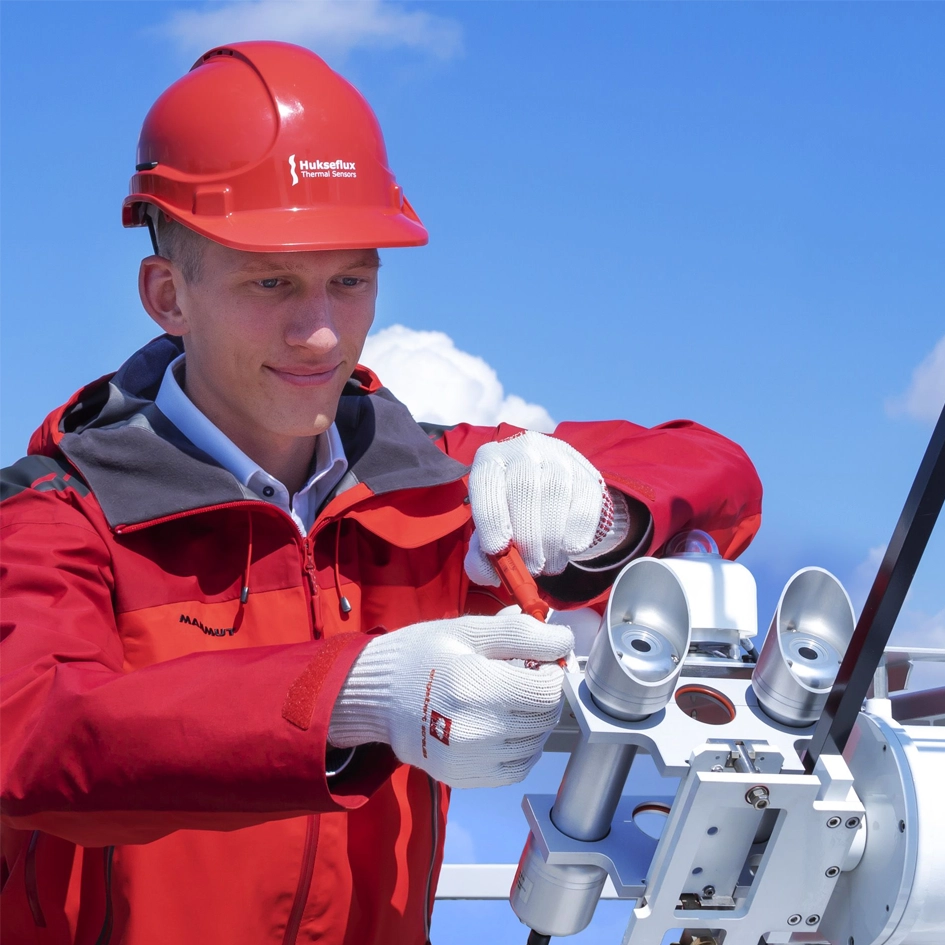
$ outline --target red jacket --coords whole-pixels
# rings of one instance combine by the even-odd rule
[[[426,942],[444,835],[448,790],[417,769],[401,765],[385,745],[361,746],[341,774],[326,777],[327,730],[332,707],[352,663],[371,636],[420,621],[497,608],[494,594],[470,588],[461,564],[472,528],[466,496],[466,465],[480,444],[518,431],[460,425],[432,440],[367,369],[358,370],[343,395],[336,420],[351,468],[304,539],[287,514],[255,497],[178,433],[152,404],[165,367],[180,349],[165,336],[138,352],[117,374],[84,387],[34,435],[28,456],[3,473],[2,942],[152,945],[224,942],[230,945],[316,941],[333,945],[410,945]],[[701,426],[680,420],[650,430],[620,421],[561,424],[555,432],[593,461],[610,484],[645,504],[653,517],[651,552],[682,528],[704,527],[731,558],[748,545],[760,519],[760,484],[741,449]],[[607,582],[570,569],[544,586],[553,604],[600,602]],[[341,594],[353,605],[349,614],[339,608]]]

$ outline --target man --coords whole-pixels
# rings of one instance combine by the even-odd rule
[[[421,943],[427,941],[450,786],[511,784],[525,776],[557,718],[570,631],[519,615],[494,615],[507,604],[489,558],[514,542],[553,607],[599,604],[624,561],[655,551],[683,528],[706,528],[729,557],[746,547],[759,523],[761,487],[743,451],[713,432],[683,421],[648,430],[621,421],[560,425],[552,438],[507,427],[424,431],[357,359],[374,314],[379,247],[424,244],[427,234],[389,171],[377,120],[359,94],[310,51],[262,41],[212,49],[158,100],[145,120],[124,223],[150,227],[156,250],[140,264],[141,303],[165,333],[52,413],[31,441],[28,456],[4,472],[3,941],[63,943]]]

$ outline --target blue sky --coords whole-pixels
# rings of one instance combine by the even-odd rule
[[[418,413],[444,400],[475,411],[486,387],[500,400],[514,394],[559,420],[622,416],[648,425],[683,415],[714,427],[742,444],[756,462],[766,489],[764,527],[744,559],[758,578],[760,623],[766,627],[784,583],[798,567],[816,563],[835,572],[860,604],[900,510],[945,395],[945,68],[945,8],[941,4],[341,3],[238,3],[2,3],[2,462],[13,462],[45,413],[156,333],[136,298],[136,261],[148,252],[146,234],[120,227],[120,204],[133,169],[139,124],[154,98],[210,46],[237,39],[278,38],[309,44],[365,92],[385,130],[392,168],[432,235],[428,248],[385,252],[376,330],[397,326],[449,336],[411,336],[442,358],[459,357],[454,391],[421,386],[402,393]],[[474,791],[457,799],[450,852],[483,860],[516,860],[525,833],[515,789],[496,796]],[[916,645],[945,645],[945,527],[938,527],[895,636]],[[523,942],[522,931],[505,904],[438,905],[434,928],[445,942]],[[620,906],[606,905],[583,941],[619,940]],[[549,759],[527,789],[554,791],[560,759]]]

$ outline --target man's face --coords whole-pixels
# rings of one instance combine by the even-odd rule
[[[245,450],[253,443],[268,448],[285,446],[288,439],[315,436],[333,423],[342,389],[355,367],[374,317],[379,259],[375,250],[352,250],[269,253],[242,252],[206,240],[196,282],[174,279],[186,351],[186,390],[189,397],[225,433]]]

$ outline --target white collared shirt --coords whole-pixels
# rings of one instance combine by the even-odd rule
[[[283,484],[268,473],[242,451],[199,410],[181,389],[174,370],[183,364],[186,356],[182,354],[167,366],[155,403],[162,413],[188,440],[230,472],[244,486],[263,500],[279,507],[293,519],[302,534],[306,535],[311,528],[318,510],[332,490],[344,476],[348,465],[339,433],[334,423],[316,439],[315,470],[303,487],[291,497]]]

